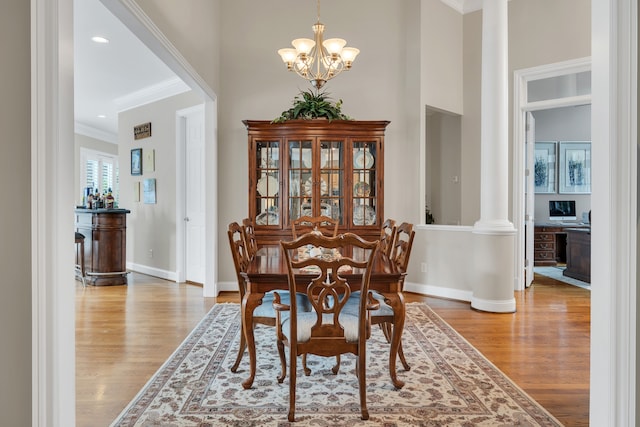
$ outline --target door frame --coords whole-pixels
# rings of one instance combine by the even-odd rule
[[[552,99],[533,102],[527,102],[528,89],[528,83],[532,81],[572,74],[591,70],[591,57],[577,59],[514,71],[513,82],[514,86],[513,151],[513,184],[512,188],[513,208],[513,222],[517,230],[514,262],[515,280],[514,287],[515,291],[525,290],[525,264],[526,260],[525,241],[525,231],[523,226],[525,222],[525,186],[526,180],[533,180],[533,175],[526,176],[526,113],[553,108],[591,104],[591,94]],[[527,245],[534,245],[533,241],[528,241]]]

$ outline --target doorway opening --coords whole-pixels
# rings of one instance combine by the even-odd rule
[[[522,290],[530,285],[533,279],[534,255],[534,234],[536,215],[533,155],[536,141],[540,140],[534,133],[534,126],[527,126],[534,114],[545,117],[548,132],[561,132],[553,129],[554,120],[546,120],[549,113],[564,111],[575,112],[579,110],[559,110],[568,107],[588,108],[589,122],[580,126],[587,126],[590,133],[591,77],[591,58],[583,58],[575,60],[516,71],[514,75],[514,100],[513,193],[513,218],[517,228],[515,265],[514,269],[516,273],[514,286],[515,290]]]

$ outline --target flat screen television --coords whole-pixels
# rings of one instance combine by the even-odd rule
[[[549,201],[549,220],[576,220],[576,209],[574,200],[563,200],[561,201]]]

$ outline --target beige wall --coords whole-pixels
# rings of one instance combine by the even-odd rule
[[[461,116],[439,112],[430,112],[427,117],[426,126],[426,139],[427,153],[426,158],[427,184],[427,203],[435,219],[435,223],[447,225],[461,225],[461,200],[460,181]]]
[[[177,49],[187,61],[213,90],[217,92],[220,86],[219,61],[219,52],[221,43],[220,22],[220,0],[192,0],[186,1],[164,0],[136,0],[136,2]]]
[[[135,270],[148,272],[166,278],[176,271],[176,200],[176,111],[203,103],[200,96],[193,92],[189,92],[120,113],[118,118],[119,124],[118,138],[119,142],[120,184],[120,207],[131,211],[127,218],[127,264]],[[155,171],[146,171],[143,166],[143,176],[131,176],[130,171],[130,153],[132,148],[142,148],[144,157],[145,150],[155,150]],[[142,200],[142,182],[148,178],[156,178],[157,204],[145,204]],[[133,140],[133,126],[148,122],[152,122],[152,137],[137,140]],[[135,202],[133,196],[133,182],[139,183],[141,190],[141,201]]]
[[[421,5],[422,24],[421,31],[421,86],[422,98],[427,105],[446,111],[459,114],[463,114],[463,16],[439,0],[422,0]]]
[[[3,211],[0,226],[0,269],[2,273],[0,307],[0,335],[3,339],[0,354],[0,426],[30,426],[31,412],[31,226],[30,107],[30,4],[22,0],[8,0],[3,2],[0,18],[0,54],[2,60],[0,66],[0,92],[3,100],[0,104],[0,192],[2,198]]]

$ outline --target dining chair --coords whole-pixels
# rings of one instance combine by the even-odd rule
[[[396,221],[392,219],[387,219],[382,225],[381,229],[380,238],[380,251],[389,257],[391,255],[391,251],[395,240],[396,232]]]
[[[391,250],[391,259],[400,271],[403,273],[400,279],[399,287],[402,291],[410,256],[411,250],[415,232],[412,224],[403,222],[397,229],[394,241]],[[379,325],[382,330],[387,341],[390,343],[392,339],[393,329],[396,319],[394,310],[385,300],[385,296],[375,291],[371,293],[379,303],[379,308],[371,312],[371,323]],[[352,296],[345,309],[348,313],[354,313],[358,311],[359,297],[358,291],[351,295]],[[410,370],[410,366],[407,362],[400,341],[398,349],[398,356],[405,370]]]
[[[236,222],[231,222],[228,227],[228,237],[234,263],[237,279],[241,303],[246,291],[246,283],[242,275],[245,271],[251,259],[245,238],[243,227]],[[264,295],[262,302],[254,311],[253,324],[251,327],[255,329],[255,324],[260,324],[268,326],[275,326],[276,315],[273,305],[274,294],[270,292]],[[236,372],[243,357],[247,344],[244,332],[244,327],[241,322],[240,343],[238,353],[235,361],[231,368],[231,372]],[[296,293],[296,303],[301,307],[301,311],[309,311],[311,308],[307,298],[303,293]],[[280,294],[281,300],[290,303],[290,293],[286,291]]]
[[[309,216],[302,216],[292,221],[292,232],[294,240],[301,235],[317,229],[324,235],[332,237],[336,236],[338,232],[339,221],[327,216],[322,215],[313,217]]]
[[[247,250],[250,258],[254,257],[258,249],[257,239],[255,233],[255,225],[254,221],[249,218],[244,218],[242,222],[242,227],[244,234]]]
[[[301,355],[312,354],[325,357],[351,353],[357,356],[356,366],[362,419],[367,420],[369,416],[366,404],[366,340],[370,337],[371,327],[369,312],[379,306],[378,302],[369,295],[369,284],[373,260],[380,241],[369,242],[350,232],[331,238],[309,232],[291,242],[280,241],[288,269],[289,294],[300,286],[304,287],[312,308],[310,312],[302,312],[294,298],[289,305],[281,299],[279,291],[275,291],[273,305],[276,311],[277,345],[283,371],[277,381],[282,382],[286,376],[286,359],[284,351],[286,345],[289,349],[289,405],[288,420],[294,423],[297,379],[297,358]],[[350,298],[352,286],[356,287],[365,298],[359,299],[359,311],[354,314],[342,312],[345,305]],[[342,256],[326,255],[303,257],[297,255],[309,245],[331,250],[337,249]],[[364,255],[359,260],[345,255],[348,247],[361,249]],[[362,271],[361,279],[347,278],[355,269]]]
[[[400,289],[403,290],[413,242],[415,234],[412,223],[403,222],[396,230],[396,234],[391,252],[391,259],[403,274],[400,279]],[[395,314],[392,308],[384,301],[384,297],[380,294],[376,294],[373,296],[380,301],[380,308],[371,314],[373,324],[380,324],[383,331],[388,342],[390,343],[395,322]],[[403,352],[402,343],[400,342],[398,350],[398,356],[405,370],[410,370],[410,366],[407,362]]]

